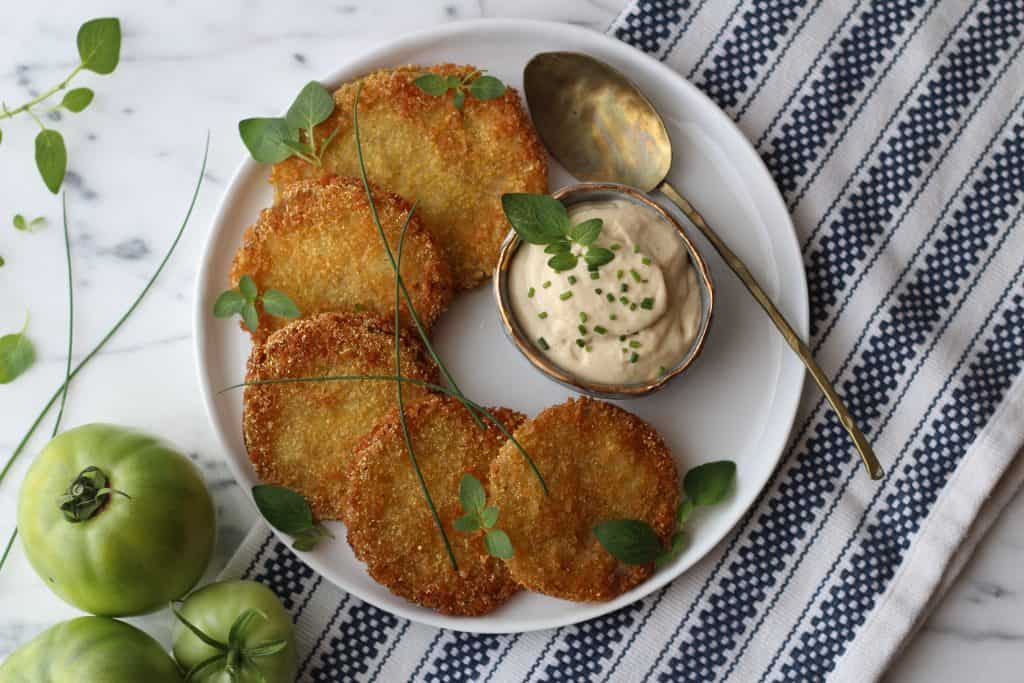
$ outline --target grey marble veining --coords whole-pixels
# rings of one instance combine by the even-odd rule
[[[219,520],[216,557],[208,575],[215,576],[251,525],[255,515],[221,456],[200,401],[191,342],[192,288],[200,250],[220,195],[244,151],[234,126],[241,117],[279,110],[303,81],[332,71],[349,58],[395,36],[439,23],[488,16],[524,17],[569,22],[602,32],[621,9],[622,0],[485,0],[272,3],[268,0],[184,1],[157,4],[109,0],[89,6],[64,0],[44,3],[7,3],[0,27],[0,99],[13,106],[62,79],[73,66],[75,33],[81,21],[95,15],[119,15],[124,27],[123,61],[113,76],[82,74],[74,83],[94,88],[97,98],[85,113],[53,116],[50,124],[63,132],[69,149],[68,197],[77,298],[75,359],[81,358],[129,304],[159,262],[180,221],[191,192],[207,132],[211,137],[209,164],[191,225],[166,271],[132,319],[72,385],[65,420],[67,426],[102,420],[134,425],[171,439],[199,465],[215,498]],[[21,117],[0,124],[4,137],[0,149],[0,255],[8,262],[0,271],[0,334],[20,328],[27,310],[31,312],[30,332],[40,354],[36,366],[15,384],[0,387],[0,450],[7,454],[62,380],[66,317],[59,202],[45,190],[32,165],[34,123]],[[1024,500],[1018,497],[888,677],[893,681],[1020,680],[1024,659]],[[77,613],[46,590],[17,548],[0,578],[0,657],[53,623]],[[45,420],[10,479],[0,487],[0,532],[5,540],[12,526],[17,487],[29,459],[45,442],[52,424]],[[17,233],[8,223],[14,213],[47,216],[48,225],[33,235]],[[166,641],[171,620],[164,612],[132,621]]]

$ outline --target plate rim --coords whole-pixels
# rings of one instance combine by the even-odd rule
[[[794,301],[798,310],[789,313],[787,318],[802,338],[807,338],[810,314],[805,266],[792,217],[769,170],[749,139],[732,118],[694,84],[666,64],[639,49],[606,34],[582,26],[554,21],[512,18],[484,18],[449,22],[406,33],[355,54],[318,81],[327,84],[339,84],[347,71],[363,71],[394,53],[480,29],[505,29],[527,33],[552,31],[586,41],[598,41],[628,62],[643,62],[662,78],[672,80],[717,113],[720,121],[737,133],[746,157],[738,162],[751,165],[768,180],[765,201],[775,205],[774,212],[785,217],[785,226],[778,226],[778,238],[786,242],[786,250],[796,252],[798,272],[786,286],[795,286]],[[799,390],[794,392],[788,406],[782,403],[782,415],[789,415],[783,430],[787,437],[772,458],[773,463],[758,480],[753,480],[750,499],[737,507],[726,529],[704,553],[672,568],[658,572],[636,588],[644,590],[620,605],[618,600],[588,604],[593,608],[583,615],[571,610],[566,617],[525,624],[519,621],[511,627],[494,627],[482,622],[482,628],[464,627],[459,619],[410,606],[382,605],[357,587],[341,586],[332,579],[330,567],[314,554],[294,552],[298,558],[335,587],[400,618],[434,627],[469,633],[508,634],[558,628],[594,619],[634,603],[672,582],[710,554],[732,531],[761,495],[781,460],[792,432],[805,386],[806,370],[799,364]],[[204,358],[209,342],[207,313],[203,305],[204,287],[212,268],[211,255],[234,196],[259,165],[248,156],[243,156],[219,198],[202,245],[193,287],[193,350],[198,381],[207,418],[232,476],[254,507],[248,488],[251,475],[231,455],[233,450],[216,416],[215,403],[218,393],[211,388]],[[287,547],[290,538],[259,519]],[[783,344],[783,357],[776,380],[785,372],[787,350]],[[776,385],[775,400],[779,400]]]

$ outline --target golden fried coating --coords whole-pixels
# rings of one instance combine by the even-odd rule
[[[383,418],[357,449],[345,518],[349,542],[358,558],[366,563],[369,574],[395,594],[445,614],[473,616],[493,611],[518,590],[503,562],[486,554],[481,533],[467,534],[454,530],[453,521],[463,514],[459,498],[459,485],[464,473],[472,474],[487,488],[489,465],[506,439],[504,435],[490,423],[482,430],[459,402],[452,398],[435,395],[406,406],[406,419],[418,462],[457,559],[458,573],[452,567],[408,455],[397,409]],[[525,418],[514,411],[498,408],[491,411],[512,432]]]
[[[518,93],[509,88],[501,97],[481,102],[467,95],[462,111],[455,108],[451,91],[443,96],[430,96],[413,84],[414,79],[427,71],[442,75],[468,76],[476,67],[445,64],[429,67],[411,66],[374,72],[355,82],[345,84],[335,93],[336,111],[314,131],[317,140],[323,140],[336,129],[340,131],[326,151],[322,168],[341,175],[359,175],[352,123],[356,88],[362,84],[359,102],[360,135],[369,178],[409,200],[418,200],[423,221],[439,240],[450,262],[457,288],[469,289],[489,277],[495,266],[500,246],[510,228],[499,202],[503,192],[547,193],[547,157],[522,107]],[[270,178],[280,194],[289,183],[317,174],[320,170],[295,157],[275,165]]]
[[[292,298],[304,317],[327,311],[366,310],[392,317],[394,309],[394,272],[373,221],[362,183],[356,178],[329,177],[296,183],[282,193],[277,204],[262,211],[257,222],[248,229],[233,262],[230,279],[234,287],[245,273],[253,278],[261,292],[269,288],[280,290]],[[414,215],[407,230],[402,259],[402,274],[414,306],[428,328],[445,309],[453,294],[449,266],[435,238]],[[389,242],[397,257],[397,245],[409,205],[397,194],[374,188],[375,204]],[[252,335],[257,343],[288,323],[286,319],[261,314],[259,329]],[[403,303],[403,317],[408,315]]]
[[[635,519],[647,522],[665,543],[673,532],[679,495],[678,475],[671,454],[655,430],[639,418],[611,404],[582,397],[545,410],[513,433],[535,462],[546,481],[551,495],[545,497],[532,471],[511,442],[506,443],[490,468],[490,498],[500,510],[500,525],[509,535],[516,553],[507,562],[513,578],[526,588],[557,597],[577,601],[608,601],[639,584],[652,574],[654,565],[636,566],[620,564],[600,543],[591,529],[599,522],[611,519]]]
[[[246,386],[244,397],[243,431],[250,459],[261,481],[288,487],[305,495],[318,519],[340,519],[355,445],[396,402],[394,382],[383,381],[330,381]],[[254,347],[248,360],[247,381],[292,377],[336,375],[394,375],[393,323],[372,313],[323,313],[308,319],[298,320],[271,335],[265,343]],[[438,368],[425,358],[420,340],[403,330],[401,337],[402,375],[436,384]],[[407,384],[405,394],[412,401],[427,395],[427,390]]]

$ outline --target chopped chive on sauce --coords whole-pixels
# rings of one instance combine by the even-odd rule
[[[659,376],[664,376],[667,372],[667,368],[664,366],[659,366],[658,373]]]
[[[547,318],[548,316],[548,312],[544,311],[538,313],[538,318],[543,320]]]
[[[603,294],[603,289],[601,288],[597,288],[594,290],[597,295],[599,295]]]
[[[624,305],[628,305],[629,301],[627,297],[623,296],[619,298],[620,303]]]
[[[627,283],[622,283],[620,286],[620,291],[624,293],[629,291],[629,287]]]
[[[634,245],[633,253],[640,253],[640,246],[638,245]]]
[[[571,291],[565,291],[559,295],[560,300],[565,301],[571,298],[572,298],[573,294]]]
[[[535,295],[535,289],[534,287],[530,287],[528,291],[528,298],[533,298]]]
[[[620,335],[619,337],[619,341],[622,342],[626,340],[626,335]]]
[[[629,360],[630,363],[636,363],[639,358],[639,354],[634,351],[634,352],[631,353]]]
[[[637,310],[638,307],[636,303],[631,303],[629,306],[630,310],[633,311]]]
[[[585,351],[589,353],[593,351],[592,346],[589,346],[589,345],[585,347]]]
[[[634,280],[639,283],[643,281],[643,279],[641,275],[634,269],[630,269],[630,273]]]
[[[538,337],[538,345],[542,350],[547,351],[550,347],[548,343],[544,337]]]
[[[642,346],[640,342],[635,340],[631,340],[628,344],[630,348],[635,349],[639,348]]]
[[[617,251],[621,249],[621,244],[617,243],[614,243],[610,245],[610,249],[613,251]]]
[[[651,259],[647,257],[643,257],[641,260],[642,264],[648,266],[652,263]]]
[[[642,300],[640,307],[646,310],[652,310],[654,306],[654,298],[648,297]]]
[[[573,275],[568,276],[568,281],[570,285],[575,285],[577,282],[577,278]]]
[[[545,281],[542,285],[542,287],[546,289],[550,287],[551,285],[551,281]]]
[[[609,315],[610,320],[614,321],[617,320],[617,315],[613,313]]]
[[[611,303],[614,303],[615,299],[614,295],[610,293],[609,292],[606,296],[607,301]]]
[[[581,335],[585,335],[584,336],[588,334],[588,329],[583,325],[578,325],[578,329]]]
[[[617,279],[622,279],[624,275],[624,270],[620,269],[618,269],[616,275]]]
[[[600,279],[600,273],[595,270],[591,271],[590,272],[590,279],[595,280]]]
[[[607,329],[605,327],[598,325],[593,328],[593,329],[596,334],[603,335],[607,333]]]
[[[586,323],[588,321],[589,317],[586,312],[580,312],[579,316],[582,323]]]
[[[575,341],[576,345],[581,348],[584,348],[586,345],[583,339],[579,338],[578,337]]]

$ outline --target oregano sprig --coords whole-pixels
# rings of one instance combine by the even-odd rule
[[[267,522],[280,531],[294,537],[293,548],[302,551],[310,551],[325,537],[333,537],[327,529],[314,521],[310,505],[302,495],[285,487],[263,484],[252,487],[253,499],[258,509]]]
[[[519,237],[526,242],[538,245],[545,245],[545,253],[551,254],[548,265],[557,272],[576,268],[580,255],[584,258],[589,270],[594,270],[612,261],[615,256],[614,251],[594,245],[603,227],[603,220],[595,218],[573,225],[564,204],[547,194],[505,193],[501,199],[504,213]]]
[[[254,280],[248,275],[244,275],[240,278],[238,287],[222,292],[214,303],[213,312],[216,318],[226,318],[240,314],[245,325],[253,333],[259,328],[259,316],[256,307],[257,301],[261,303],[265,312],[272,316],[290,319],[300,317],[300,311],[288,296],[279,290],[269,289],[260,294]]]
[[[35,108],[57,93],[66,89],[74,77],[84,70],[103,75],[111,74],[119,63],[121,40],[121,28],[118,18],[99,18],[85,22],[79,29],[76,40],[79,56],[79,62],[65,79],[21,105],[13,108],[0,103],[0,120],[9,119],[23,113],[32,118],[40,128],[35,140],[35,161],[41,176],[48,189],[55,194],[59,191],[65,176],[67,167],[67,152],[63,136],[57,131],[47,127]],[[59,104],[47,111],[65,110],[74,113],[82,112],[94,100],[94,93],[90,88],[81,87],[67,91]]]
[[[732,487],[736,472],[736,464],[732,461],[713,461],[693,468],[684,476],[684,494],[676,511],[676,527],[671,537],[667,548],[663,546],[658,536],[645,521],[630,519],[615,519],[602,521],[594,526],[593,531],[601,545],[621,563],[634,565],[646,565],[652,562],[659,568],[676,558],[685,546],[686,536],[683,527],[696,506],[707,506],[716,504],[725,499]]]
[[[16,214],[13,218],[12,223],[14,228],[22,232],[32,232],[45,224],[46,218],[41,216],[36,218],[28,219],[23,214]]]
[[[485,547],[489,555],[502,559],[507,559],[513,556],[514,550],[509,537],[505,531],[495,528],[499,515],[499,508],[486,505],[486,492],[481,482],[471,474],[465,473],[460,481],[459,496],[464,514],[454,521],[454,526],[457,531],[468,534],[483,530]]]
[[[439,97],[446,95],[450,91],[454,93],[452,100],[453,106],[459,110],[463,108],[467,93],[477,100],[484,101],[497,98],[503,95],[506,89],[505,85],[497,77],[486,75],[483,70],[474,70],[461,78],[455,75],[442,76],[434,73],[426,73],[416,78],[413,82],[417,88],[429,95]]]
[[[5,335],[0,338],[0,384],[6,384],[13,381],[31,367],[35,360],[35,351],[34,346],[28,338],[26,334],[29,322],[29,316],[26,312],[24,324],[19,332]]]
[[[340,130],[340,126],[318,143],[315,136],[315,127],[330,117],[335,108],[333,96],[323,85],[316,81],[311,81],[304,86],[283,117],[269,118],[250,118],[239,121],[239,133],[252,158],[261,163],[274,164],[294,156],[318,168],[322,167],[324,152]]]

